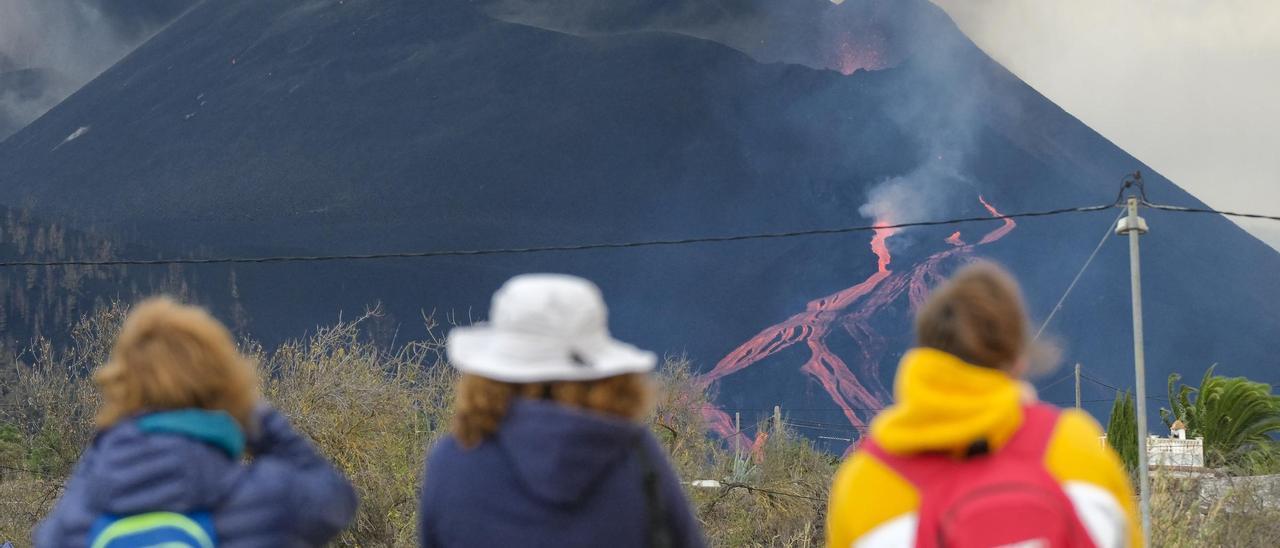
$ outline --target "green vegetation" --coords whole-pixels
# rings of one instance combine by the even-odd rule
[[[1227,377],[1214,374],[1215,366],[1206,371],[1198,387],[1178,383],[1182,377],[1177,374],[1170,375],[1168,382],[1170,409],[1160,408],[1160,416],[1167,426],[1176,420],[1182,420],[1186,426],[1188,438],[1202,437],[1204,441],[1206,466],[1214,468],[1253,469],[1259,465],[1276,464],[1276,450],[1272,434],[1280,431],[1280,397],[1273,395],[1270,385],[1252,381],[1242,377]]]
[[[1127,391],[1122,394],[1117,394],[1106,429],[1107,442],[1117,453],[1132,477],[1138,469],[1137,427],[1135,405],[1131,392]]]
[[[1280,455],[1270,434],[1280,429],[1276,397],[1272,395],[1270,386],[1240,378],[1217,376],[1211,366],[1198,387],[1177,384],[1181,377],[1175,374],[1169,380],[1170,409],[1160,409],[1160,415],[1167,426],[1182,419],[1189,437],[1204,437],[1206,466],[1220,470],[1206,476],[1181,476],[1156,470],[1152,477],[1152,545],[1157,546],[1182,547],[1272,545],[1280,532],[1280,476],[1267,476],[1280,470]],[[1137,435],[1133,396],[1127,392],[1117,395],[1107,427],[1107,441],[1120,455],[1132,474],[1137,470]]]

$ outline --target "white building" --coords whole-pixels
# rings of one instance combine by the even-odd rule
[[[1187,439],[1185,424],[1180,420],[1176,420],[1171,427],[1171,436],[1167,438],[1161,438],[1157,436],[1151,436],[1147,442],[1148,459],[1151,466],[1181,467],[1193,467],[1202,468],[1204,464],[1203,438]]]
[[[1203,438],[1186,439],[1186,429],[1184,423],[1178,419],[1171,427],[1171,435],[1168,439],[1153,435],[1147,439],[1147,452],[1149,466],[1154,467],[1204,468]],[[1106,435],[1100,438],[1101,444],[1106,445]]]

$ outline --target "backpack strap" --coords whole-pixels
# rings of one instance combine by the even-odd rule
[[[1060,415],[1060,410],[1048,404],[1038,403],[1023,407],[1023,423],[1000,451],[1011,456],[1017,455],[1026,458],[1042,461],[1046,454]]]
[[[930,484],[934,478],[947,472],[946,467],[954,463],[950,456],[934,453],[907,455],[896,455],[888,453],[871,438],[867,437],[861,443],[859,449],[868,453],[917,488]]]
[[[654,548],[670,548],[674,546],[671,529],[667,519],[667,512],[660,488],[658,469],[651,455],[649,455],[644,433],[641,433],[634,443],[634,448],[638,456],[642,469],[642,478],[646,509],[647,524],[650,540],[650,546]]]

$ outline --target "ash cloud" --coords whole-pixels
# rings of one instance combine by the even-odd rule
[[[194,0],[0,0],[0,140],[31,122],[113,64],[194,3]]]
[[[907,25],[917,37],[909,49],[909,61],[902,67],[910,75],[900,81],[902,100],[891,103],[890,116],[901,129],[916,140],[921,155],[916,165],[908,171],[880,182],[868,190],[867,203],[858,210],[864,217],[898,223],[923,221],[956,215],[956,203],[976,202],[977,184],[970,170],[969,161],[977,148],[976,137],[983,122],[982,99],[990,95],[986,82],[974,68],[978,52],[959,32],[941,32],[940,26],[953,26],[950,20],[933,14],[918,14]]]
[[[738,50],[764,63],[783,62],[836,70],[847,67],[848,60],[841,58],[841,46],[847,42],[886,51],[896,49],[876,27],[906,11],[875,0],[850,0],[838,6],[827,0],[801,0],[782,2],[771,0],[616,0],[605,2],[594,0],[488,0],[482,8],[489,15],[500,20],[583,36],[632,32],[670,32],[712,41]]]
[[[838,4],[825,0],[618,0],[604,3],[592,0],[491,0],[482,8],[491,16],[504,21],[584,36],[630,32],[671,32],[709,40],[741,51],[761,62],[784,62],[843,72],[899,67],[907,73],[888,113],[902,131],[917,140],[920,156],[913,168],[878,183],[869,191],[860,213],[872,219],[911,222],[955,214],[956,200],[971,199],[976,207],[975,185],[967,163],[974,149],[976,132],[981,123],[979,98],[986,93],[982,78],[972,69],[980,52],[968,42],[945,13],[926,1],[845,0]],[[829,136],[813,134],[814,143],[827,141]]]

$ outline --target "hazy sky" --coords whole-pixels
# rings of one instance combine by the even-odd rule
[[[932,0],[949,12],[966,34],[995,59],[1073,115],[1215,208],[1280,215],[1280,0]],[[1280,221],[1238,221],[1256,235],[1280,250]]]

